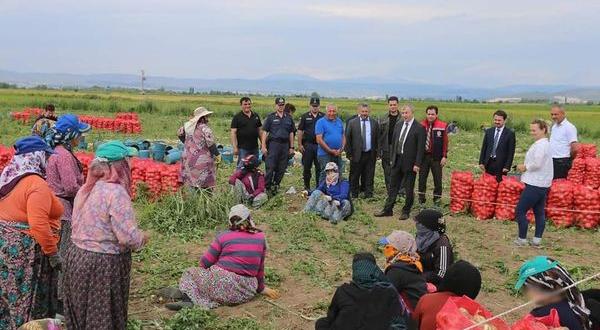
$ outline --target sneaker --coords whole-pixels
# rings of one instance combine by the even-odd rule
[[[180,300],[183,299],[184,295],[178,288],[172,287],[166,287],[168,288],[163,288],[159,290],[158,294],[162,297],[168,299]]]
[[[516,240],[515,238],[514,244],[519,247],[524,247],[529,246],[529,241],[526,239],[517,238]]]
[[[532,240],[531,245],[535,247],[539,248],[541,247],[542,239],[540,238],[534,237]]]
[[[191,302],[183,301],[179,301],[174,303],[169,303],[165,304],[165,307],[170,310],[174,311],[178,311],[184,308],[191,308],[193,307],[193,303]]]

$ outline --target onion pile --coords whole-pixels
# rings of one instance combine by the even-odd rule
[[[181,164],[173,164],[164,166],[164,171],[161,182],[161,189],[163,193],[172,193],[177,191],[181,184],[180,175]]]
[[[584,185],[589,187],[593,189],[598,189],[600,186],[600,159],[596,158],[587,158],[586,163],[584,181]]]
[[[578,157],[573,160],[572,166],[568,173],[568,180],[576,184],[582,185],[584,182],[586,167],[586,160],[587,159]]]
[[[36,108],[24,108],[23,111],[19,112],[13,112],[10,114],[12,119],[15,120],[22,122],[23,124],[27,124],[31,121],[29,120],[34,120],[42,114],[43,110],[44,109]]]
[[[564,179],[558,179],[553,181],[552,185],[548,194],[546,209],[546,217],[550,219],[556,227],[567,227],[573,225],[574,214],[570,211],[573,207],[574,191],[574,184],[568,180]]]
[[[501,204],[503,205],[496,205],[495,212],[495,218],[501,220],[515,220],[515,209],[525,185],[516,178],[514,177],[505,177],[502,182],[498,185],[498,190],[497,203]]]
[[[117,113],[116,118],[93,116],[79,116],[80,121],[90,124],[93,128],[98,129],[102,129],[116,132],[127,133],[141,133],[141,123],[136,113]]]
[[[586,186],[576,186],[574,189],[574,209],[581,212],[577,212],[574,214],[576,226],[587,229],[592,229],[599,225],[600,217],[600,192]],[[585,211],[596,212],[594,213],[585,213]]]
[[[1,145],[0,146],[0,174],[6,166],[11,160],[14,154],[14,148],[10,147],[5,147]]]
[[[474,187],[472,197],[473,201],[471,209],[473,215],[479,220],[491,219],[494,215],[496,198],[498,186],[498,182],[496,181],[496,177],[487,173],[483,173],[481,177],[474,182]]]
[[[577,150],[576,157],[579,158],[595,158],[597,153],[597,148],[595,144],[587,144],[579,143],[581,144],[577,144]]]
[[[474,180],[472,172],[462,172],[456,171],[451,173],[451,189],[450,196],[451,194],[450,210],[454,213],[464,212],[468,210],[470,204],[463,199],[470,199],[473,191],[473,182]]]

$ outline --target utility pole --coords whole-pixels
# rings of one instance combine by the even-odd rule
[[[144,70],[142,68],[141,73],[141,94],[143,95],[145,94],[144,89],[144,82],[146,79]]]

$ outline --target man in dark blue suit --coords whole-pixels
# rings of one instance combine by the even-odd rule
[[[508,173],[512,165],[514,157],[516,140],[514,132],[505,126],[507,115],[504,110],[499,110],[494,113],[494,127],[487,129],[485,132],[483,143],[480,154],[479,165],[481,169],[490,174],[496,176],[498,182],[502,181],[502,176]]]

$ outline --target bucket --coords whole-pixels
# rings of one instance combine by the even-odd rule
[[[176,149],[172,149],[165,157],[164,159],[166,164],[173,164],[180,160],[181,158],[182,153],[181,151]]]
[[[225,147],[221,153],[221,157],[222,161],[226,164],[230,164],[233,163],[233,152],[230,150],[225,150]]]
[[[150,149],[152,155],[152,159],[153,159],[157,161],[163,161],[163,160],[165,156],[167,145],[160,141],[155,141],[152,145]]]
[[[78,149],[83,150],[87,150],[88,145],[85,140],[85,136],[81,136],[81,137],[80,141],[78,145]]]
[[[139,150],[149,150],[151,145],[150,141],[144,140],[143,141],[139,141],[137,145]]]
[[[179,142],[177,146],[177,149],[181,151],[185,150],[184,149],[184,143],[180,142]]]
[[[150,151],[148,150],[139,150],[138,155],[139,158],[150,158]]]

